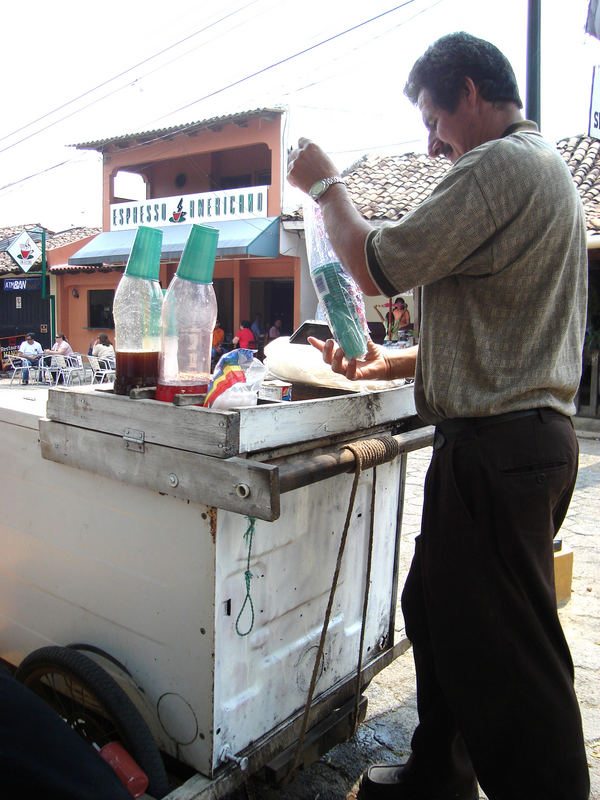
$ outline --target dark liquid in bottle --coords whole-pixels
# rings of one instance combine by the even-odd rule
[[[158,351],[152,352],[138,351],[132,352],[116,351],[116,376],[114,384],[115,394],[128,395],[131,389],[157,385],[158,379]]]

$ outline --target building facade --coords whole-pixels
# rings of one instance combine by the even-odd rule
[[[253,320],[259,314],[266,329],[279,317],[284,335],[292,332],[304,318],[315,316],[316,299],[310,283],[303,241],[297,232],[284,230],[281,220],[282,189],[285,176],[283,130],[285,112],[280,109],[261,109],[160,130],[126,135],[75,145],[79,149],[95,150],[103,155],[102,203],[103,207],[102,232],[90,239],[49,253],[48,269],[56,283],[57,316],[63,329],[68,330],[75,348],[86,352],[90,341],[103,331],[113,338],[112,299],[129,254],[138,224],[160,228],[164,232],[159,280],[165,290],[175,272],[192,223],[218,228],[219,240],[214,273],[214,283],[220,322],[228,335],[235,333],[243,319]]]

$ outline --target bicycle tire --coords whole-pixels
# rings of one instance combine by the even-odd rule
[[[98,749],[110,741],[119,740],[150,779],[147,792],[158,800],[169,792],[169,783],[162,758],[150,731],[141,715],[124,691],[108,673],[88,657],[74,650],[58,646],[47,646],[34,651],[24,659],[16,670],[15,677],[47,703],[87,742]]]

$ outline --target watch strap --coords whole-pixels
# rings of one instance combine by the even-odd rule
[[[322,179],[323,188],[315,198],[318,201],[332,185],[339,183],[346,184],[345,179],[340,176],[333,176]]]

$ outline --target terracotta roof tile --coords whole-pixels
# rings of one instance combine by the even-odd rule
[[[42,227],[38,224],[25,224],[21,225],[0,228],[0,274],[20,273],[21,271],[6,250],[23,230],[27,231],[38,245],[41,243],[41,235]],[[46,230],[46,248],[49,250],[66,245],[84,238],[95,235],[101,232],[101,227],[77,227],[68,230],[57,232]],[[36,271],[40,268],[40,261],[35,263]]]
[[[260,108],[252,110],[225,115],[204,120],[150,131],[122,134],[104,139],[70,145],[78,149],[102,151],[115,144],[122,146],[133,139],[141,143],[149,143],[158,138],[165,138],[184,133],[193,134],[203,129],[219,129],[227,124],[244,125],[248,120],[258,117],[270,119],[276,116],[282,116],[286,111],[282,108]]]
[[[425,154],[408,153],[401,155],[383,156],[367,155],[347,169],[344,174],[350,196],[363,216],[373,223],[399,219],[426,199],[451,166],[447,159],[433,159]],[[560,140],[556,145],[568,166],[583,202],[586,215],[588,233],[600,233],[600,140],[585,136],[576,136]],[[302,219],[302,212],[299,208],[295,213],[282,215],[284,219]]]

